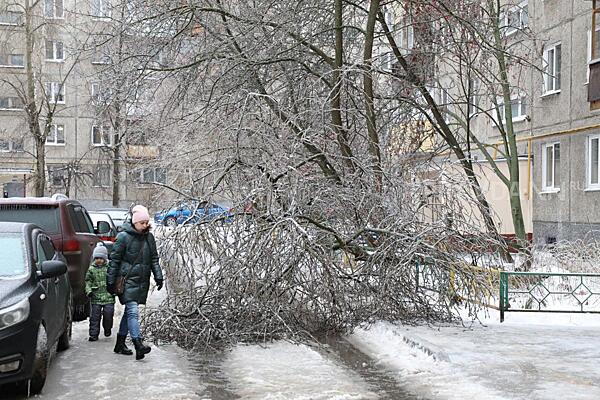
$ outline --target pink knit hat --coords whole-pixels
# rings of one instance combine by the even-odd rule
[[[137,205],[132,208],[132,219],[131,219],[133,224],[138,223],[136,222],[148,221],[150,220],[150,216],[147,208],[141,205]]]

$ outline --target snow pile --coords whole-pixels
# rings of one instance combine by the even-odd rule
[[[358,329],[347,339],[355,346],[381,363],[383,367],[398,371],[398,380],[417,395],[432,399],[460,400],[467,399],[489,400],[506,399],[505,395],[485,385],[481,378],[470,374],[455,365],[444,352],[422,339],[405,337],[399,328],[389,323],[379,322],[367,329]]]
[[[278,399],[285,400],[326,400],[376,399],[377,395],[369,390],[367,383],[354,373],[321,356],[318,352],[305,345],[296,345],[285,342],[276,342],[265,347],[259,346],[238,346],[234,348],[224,363],[223,368],[229,379],[235,387],[235,393],[245,400],[274,400]]]

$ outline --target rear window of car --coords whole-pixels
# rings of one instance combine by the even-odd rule
[[[22,222],[33,223],[41,227],[47,234],[60,233],[59,216],[59,209],[56,207],[52,207],[36,205],[0,205],[0,221],[11,222]]]
[[[25,245],[21,236],[17,234],[0,234],[0,261],[0,277],[9,277],[18,276],[24,274],[26,271]]]

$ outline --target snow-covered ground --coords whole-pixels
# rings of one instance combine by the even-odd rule
[[[508,314],[505,323],[499,324],[497,313],[484,320],[485,325],[476,324],[470,327],[454,326],[420,326],[416,327],[377,323],[369,329],[358,329],[347,340],[379,362],[381,366],[395,371],[398,381],[404,383],[406,388],[420,397],[432,400],[477,399],[485,400],[506,399],[551,400],[555,399],[588,400],[600,399],[600,345],[600,316],[592,315],[554,314]]]

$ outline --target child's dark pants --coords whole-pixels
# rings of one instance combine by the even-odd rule
[[[113,324],[114,308],[114,304],[92,304],[91,309],[90,321],[89,328],[89,336],[96,338],[99,336],[100,330],[100,321],[102,318],[102,323],[105,333],[111,331]]]

